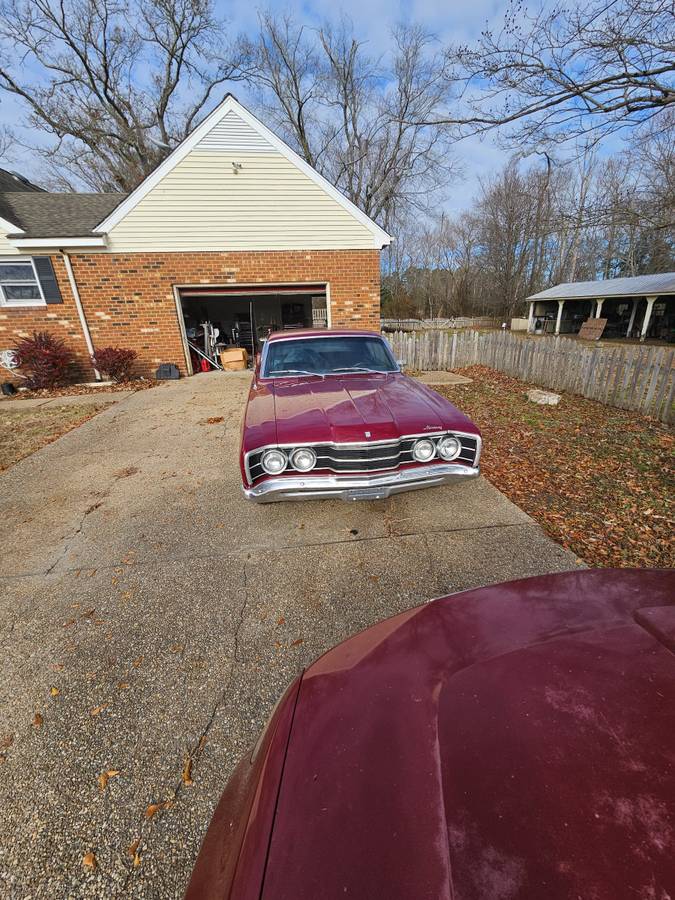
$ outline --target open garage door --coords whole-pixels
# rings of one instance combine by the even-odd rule
[[[218,286],[206,285],[179,287],[178,292],[186,344],[186,358],[190,359],[193,372],[221,367],[221,353],[237,348],[245,350],[249,366],[267,337],[272,331],[328,327],[327,284],[314,284],[260,285],[247,286],[235,285]]]

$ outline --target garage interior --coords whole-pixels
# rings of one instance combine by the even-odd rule
[[[327,327],[327,292],[325,284],[294,285],[227,286],[200,286],[180,288],[179,295],[188,350],[193,372],[250,367],[268,335],[274,331]]]

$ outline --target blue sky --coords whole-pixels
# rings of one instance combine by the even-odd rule
[[[319,26],[327,19],[335,19],[344,13],[353,21],[357,35],[367,42],[368,49],[375,56],[386,53],[390,45],[390,30],[400,22],[420,23],[437,37],[440,47],[452,43],[470,43],[477,39],[487,24],[499,28],[508,3],[494,0],[473,0],[462,2],[455,0],[410,0],[403,2],[391,0],[348,0],[339,4],[325,0],[292,4],[281,2],[253,3],[242,0],[231,2],[215,1],[221,15],[229,20],[233,32],[255,29],[259,10],[287,11],[308,27]],[[482,139],[470,138],[457,145],[455,154],[464,174],[449,185],[444,208],[450,213],[466,208],[479,188],[479,179],[488,176],[501,168],[508,158],[508,153],[498,147],[493,136]],[[238,86],[233,91],[243,102],[247,98]]]
[[[502,23],[507,4],[501,0],[475,0],[459,3],[454,0],[444,3],[437,0],[410,0],[406,3],[389,0],[346,0],[340,5],[324,0],[291,4],[274,1],[258,4],[245,0],[215,0],[217,12],[228,21],[231,34],[254,33],[259,10],[269,8],[277,12],[287,11],[308,27],[318,26],[328,19],[335,19],[344,13],[353,21],[357,35],[366,42],[369,52],[374,56],[385,54],[390,46],[390,30],[398,23],[406,21],[420,23],[437,37],[439,48],[451,43],[473,43],[488,24],[497,31]],[[479,180],[500,171],[510,155],[498,146],[494,134],[483,138],[469,138],[456,145],[455,156],[463,174],[448,185],[444,209],[451,214],[469,206],[479,187]],[[16,128],[24,115],[21,102],[3,94],[0,104],[0,122]],[[39,160],[32,160],[23,150],[20,156],[3,164],[39,181]],[[255,108],[242,85],[233,85],[233,92],[244,102]],[[618,141],[614,140],[603,148],[604,152],[617,149]]]

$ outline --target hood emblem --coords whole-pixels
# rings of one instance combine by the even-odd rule
[[[371,436],[371,431],[365,431],[365,436],[366,438],[370,438],[372,435]]]

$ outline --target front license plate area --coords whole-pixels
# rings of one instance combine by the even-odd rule
[[[349,491],[344,495],[346,500],[351,501],[375,500],[387,498],[387,491],[383,488],[358,488]]]

